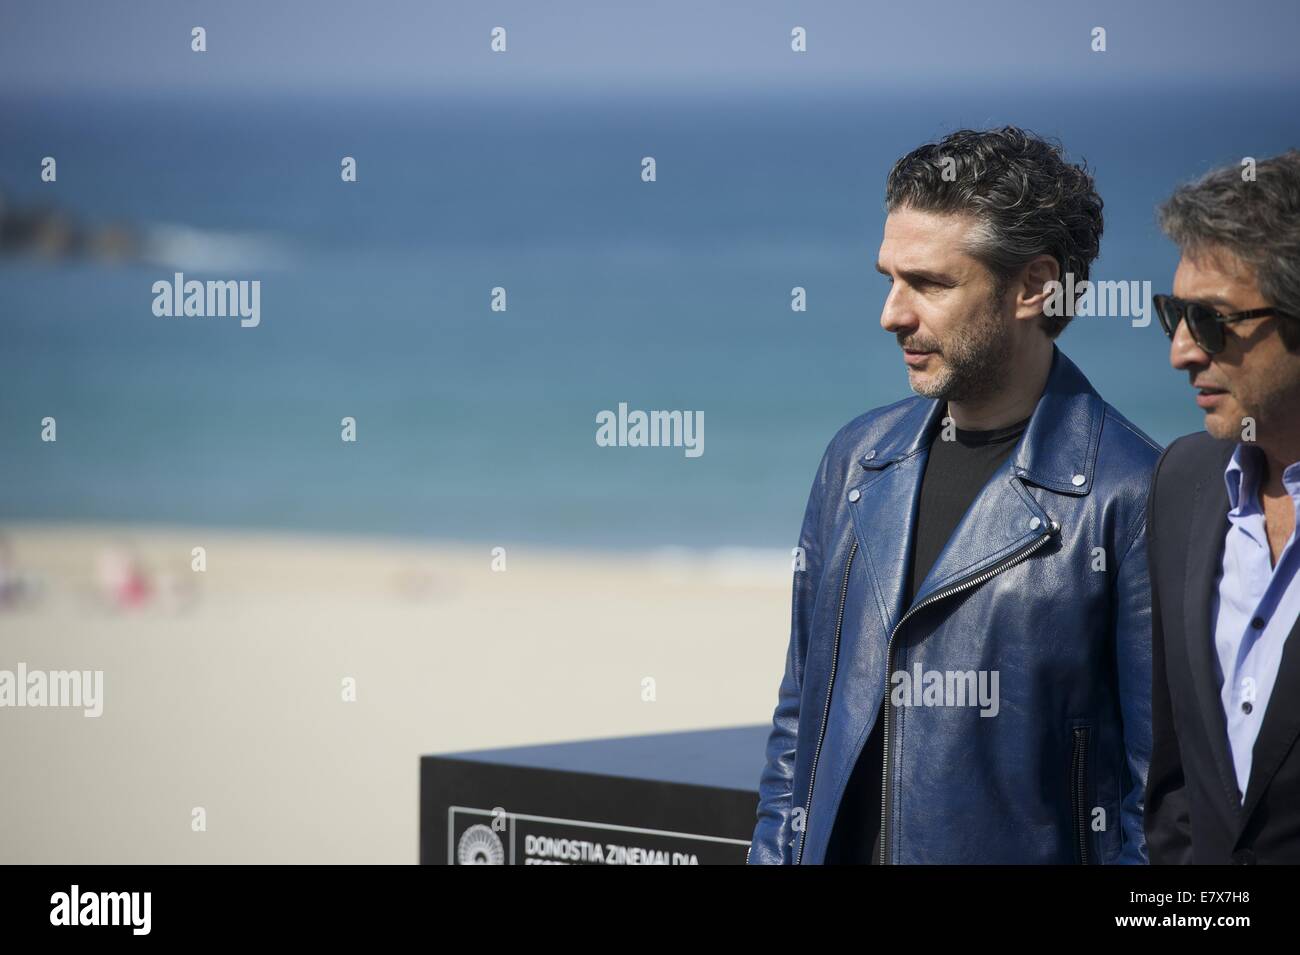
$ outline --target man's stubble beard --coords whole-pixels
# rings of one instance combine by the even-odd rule
[[[1011,328],[1000,313],[1001,295],[996,293],[979,313],[960,326],[960,331],[942,347],[943,372],[927,384],[911,383],[912,390],[923,397],[961,402],[968,402],[985,398],[1004,388],[1008,378],[1012,346]],[[929,346],[935,343],[926,343],[900,336],[900,344]]]
[[[1236,408],[1233,414],[1205,414],[1205,429],[1215,439],[1240,441],[1247,432],[1247,424],[1252,423],[1256,442],[1264,435],[1293,433],[1296,429],[1294,408],[1300,407],[1300,375],[1282,375],[1280,381],[1258,375],[1243,384],[1246,395],[1239,395],[1236,388],[1229,393]]]

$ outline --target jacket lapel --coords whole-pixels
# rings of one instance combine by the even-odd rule
[[[986,570],[1053,529],[1051,518],[1024,486],[1028,482],[1062,494],[1081,495],[1090,492],[1104,410],[1104,404],[1078,368],[1055,346],[1046,386],[1007,469],[991,478],[967,511],[914,596],[912,606],[937,591]],[[875,595],[886,633],[892,633],[908,608],[904,605],[907,576],[914,544],[916,511],[931,438],[944,415],[944,401],[920,402],[877,447],[868,449],[858,462],[867,473],[857,487],[857,502],[850,504],[859,546],[869,563]]]
[[[1044,391],[1006,468],[993,475],[964,515],[914,597],[913,607],[938,592],[983,573],[1060,527],[1026,488],[1027,482],[1061,494],[1085,495],[1091,488],[1104,411],[1103,403],[1081,372],[1056,346]]]
[[[1024,490],[1019,480],[1004,468],[993,476],[964,515],[914,596],[912,606],[922,603],[933,594],[987,570],[1050,531],[1051,518]]]
[[[1300,658],[1300,621],[1296,621],[1288,635],[1267,710],[1253,749],[1252,765],[1245,799],[1241,813],[1241,821],[1243,825],[1257,805],[1264,791],[1288,754],[1300,733]]]
[[[1200,477],[1194,495],[1186,526],[1187,536],[1185,549],[1187,556],[1184,596],[1184,633],[1192,680],[1213,758],[1234,816],[1240,809],[1234,772],[1227,741],[1226,721],[1214,668],[1213,622],[1210,618],[1216,581],[1221,562],[1225,536],[1229,527],[1227,515],[1229,504],[1222,474],[1227,458]]]
[[[850,507],[860,551],[868,568],[876,603],[886,633],[890,633],[905,609],[903,605],[915,534],[915,523],[921,483],[929,453],[929,437],[941,418],[945,405],[940,401],[916,402],[915,407],[879,447],[868,449],[859,459],[862,478],[856,489],[859,498]]]

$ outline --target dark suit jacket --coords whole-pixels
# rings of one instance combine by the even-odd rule
[[[1153,744],[1147,784],[1144,824],[1151,863],[1300,863],[1300,625],[1292,626],[1256,744],[1244,804],[1240,802],[1215,670],[1214,626],[1210,614],[1227,531],[1229,503],[1223,476],[1236,442],[1216,440],[1204,432],[1179,438],[1162,455],[1151,486],[1147,527],[1152,596],[1153,662],[1152,722]]]

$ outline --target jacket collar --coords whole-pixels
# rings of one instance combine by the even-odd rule
[[[1096,457],[1105,410],[1103,401],[1076,365],[1054,344],[1052,361],[1045,386],[1011,463],[1012,473],[1030,483],[1063,494],[1086,495],[1094,482]],[[911,456],[928,447],[933,428],[942,418],[946,403],[942,400],[918,401],[880,443],[859,459],[863,467],[874,470]]]

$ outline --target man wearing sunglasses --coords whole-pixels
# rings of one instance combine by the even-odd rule
[[[1153,750],[1149,768],[1145,824],[1152,863],[1299,863],[1300,855],[1300,554],[1295,532],[1300,496],[1300,150],[1257,163],[1253,179],[1236,167],[1224,168],[1178,190],[1160,211],[1161,227],[1181,249],[1172,296],[1155,296],[1154,306],[1171,343],[1170,362],[1186,374],[1205,417],[1205,432],[1180,438],[1163,454],[1150,492],[1148,534],[1153,606]]]

